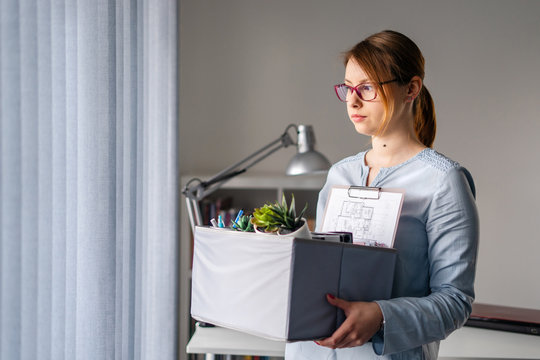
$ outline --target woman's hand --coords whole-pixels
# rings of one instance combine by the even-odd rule
[[[333,333],[331,337],[315,342],[322,346],[328,347],[333,349],[360,346],[369,341],[375,333],[379,330],[383,319],[383,315],[381,310],[377,303],[373,302],[351,302],[337,298],[327,293],[327,301],[331,304],[343,310],[347,318],[340,327]]]

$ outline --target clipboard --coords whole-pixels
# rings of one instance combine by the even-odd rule
[[[332,187],[328,197],[321,227],[321,232],[338,231],[344,231],[353,233],[353,243],[357,244],[381,247],[393,248],[395,236],[403,202],[404,190],[398,189],[387,189],[376,187],[352,186],[338,186]]]

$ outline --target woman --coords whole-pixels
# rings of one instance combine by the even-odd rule
[[[316,223],[320,225],[329,191],[333,185],[356,185],[404,189],[405,196],[394,244],[398,254],[391,300],[371,302],[350,302],[328,293],[327,298],[329,303],[344,310],[347,318],[331,337],[316,341],[287,344],[286,359],[370,359],[384,354],[386,358],[413,359],[437,359],[439,341],[464,324],[469,315],[474,297],[474,283],[478,238],[478,217],[474,200],[475,190],[471,175],[463,167],[432,149],[436,127],[433,100],[423,83],[424,73],[424,58],[414,42],[402,34],[392,31],[383,31],[367,38],[345,53],[345,82],[335,86],[337,97],[346,104],[348,115],[358,133],[371,136],[371,149],[349,157],[331,166],[325,186],[320,191]]]

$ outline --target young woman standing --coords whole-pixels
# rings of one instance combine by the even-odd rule
[[[414,359],[437,359],[439,341],[464,324],[469,315],[474,297],[474,285],[478,240],[478,216],[475,203],[475,189],[472,177],[466,169],[431,148],[435,139],[436,125],[433,101],[424,84],[424,58],[415,43],[403,34],[393,31],[383,31],[367,38],[345,53],[345,83],[334,86],[338,98],[346,104],[348,114],[357,132],[371,137],[371,148],[334,164],[329,172],[326,184],[320,192],[317,213],[317,223],[319,227],[329,192],[333,185],[356,185],[404,189],[405,195],[394,245],[398,252],[392,299],[372,302],[352,302],[327,294],[328,303],[345,310],[346,320],[329,338],[312,341],[287,344],[285,359],[364,359],[379,358]]]

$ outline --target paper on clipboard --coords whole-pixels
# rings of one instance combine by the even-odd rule
[[[353,233],[353,242],[384,247],[392,248],[403,201],[404,191],[368,187],[346,186],[333,186],[329,195],[323,219],[321,232],[338,231],[345,231]]]

